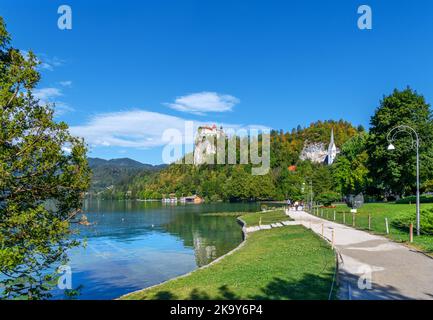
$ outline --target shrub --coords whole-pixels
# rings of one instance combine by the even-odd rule
[[[328,192],[324,192],[318,195],[316,199],[317,201],[325,206],[331,206],[333,202],[336,202],[340,200],[341,198],[339,193],[331,191],[326,191]]]
[[[220,199],[219,195],[215,194],[210,197],[210,202],[217,202],[221,201],[221,197]]]
[[[410,196],[398,200],[394,203],[399,204],[407,204],[412,203],[412,204],[416,203],[416,196]],[[420,197],[420,203],[433,203],[433,196],[425,195],[421,196]]]
[[[401,214],[394,218],[391,222],[392,225],[397,228],[408,232],[411,222],[415,227],[416,223],[416,212],[409,213],[405,213]],[[420,225],[422,234],[433,234],[433,209],[429,209],[427,210],[422,210],[420,214]]]

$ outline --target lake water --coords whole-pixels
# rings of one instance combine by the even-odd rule
[[[256,211],[260,208],[258,204],[209,204],[165,205],[155,202],[119,201],[86,201],[84,211],[91,226],[73,225],[80,230],[79,237],[86,242],[86,246],[72,249],[69,254],[73,288],[82,286],[78,299],[113,299],[127,293],[147,287],[186,273],[206,264],[236,247],[242,240],[241,228],[234,217],[208,216],[202,214],[215,212]],[[60,290],[54,290],[54,299],[65,299],[64,293]]]

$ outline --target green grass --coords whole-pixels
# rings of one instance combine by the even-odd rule
[[[369,203],[363,205],[358,211],[355,218],[355,227],[358,229],[369,231],[376,234],[384,235],[397,242],[409,244],[409,233],[396,228],[392,224],[392,219],[403,213],[410,212],[415,212],[416,208],[414,204],[377,203]],[[345,217],[345,224],[348,225],[353,226],[353,216],[350,212],[350,208],[345,205],[339,205],[334,209],[323,209],[319,209],[319,216],[329,220],[334,220],[333,214],[334,210],[336,211],[336,222],[343,223]],[[433,236],[425,235],[418,236],[414,235],[414,243],[410,245],[429,254],[433,254]],[[421,204],[421,210],[431,208],[433,208],[433,203],[428,203],[424,204]],[[388,218],[389,224],[389,234],[386,234],[386,229],[385,218]],[[371,229],[368,228],[368,216],[371,215]]]
[[[237,217],[245,214],[245,212],[214,212],[210,213],[203,213],[200,215],[205,216],[220,216],[224,217],[231,216]]]
[[[278,209],[276,210],[261,212],[248,213],[241,216],[241,218],[247,225],[248,226],[256,226],[260,224],[260,220],[262,225],[267,225],[273,223],[284,221],[292,220],[290,217],[285,215],[284,210],[285,209]]]
[[[335,265],[335,256],[333,251],[327,243],[315,234],[301,226],[290,226],[261,231],[250,234],[243,247],[207,268],[197,270],[185,277],[174,279],[152,288],[147,289],[122,297],[122,299],[160,299],[164,300],[177,299],[227,299],[231,300],[246,299],[328,299],[331,287]],[[335,297],[335,287],[331,296]],[[247,214],[243,217],[251,215]]]

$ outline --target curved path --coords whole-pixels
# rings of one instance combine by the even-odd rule
[[[339,299],[360,299],[364,300],[393,299],[433,299],[433,259],[403,245],[394,242],[384,237],[378,236],[343,225],[325,220],[301,211],[290,211],[286,214],[296,221],[311,229],[316,233],[321,235],[323,226],[323,236],[331,242],[333,237],[336,250],[340,253],[339,280],[340,287],[339,294]]]

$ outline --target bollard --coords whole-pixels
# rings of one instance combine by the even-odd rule
[[[410,227],[410,243],[413,243],[413,225],[411,222]]]
[[[323,209],[321,209],[321,217],[323,217]]]
[[[262,217],[260,217],[259,222],[259,227],[260,225],[261,227]]]
[[[343,212],[343,224],[347,223],[346,222],[345,216],[345,212]]]
[[[389,234],[389,231],[388,218],[385,218],[386,232],[386,234]]]
[[[322,238],[324,235],[324,224],[322,224]]]
[[[334,209],[333,216],[333,220],[336,221],[336,212]]]
[[[368,230],[371,230],[371,216],[369,213],[368,218]]]
[[[355,227],[356,225],[356,217],[355,213],[352,213],[352,226]]]

